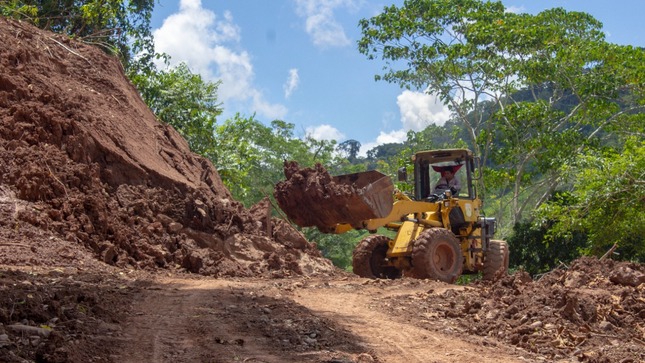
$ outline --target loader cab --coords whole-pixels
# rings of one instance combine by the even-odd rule
[[[468,149],[446,149],[444,150],[434,150],[418,152],[412,158],[414,165],[414,196],[416,200],[426,200],[432,195],[443,191],[437,191],[436,188],[444,170],[451,170],[454,174],[454,178],[458,179],[460,186],[459,192],[456,196],[461,199],[476,199],[476,194],[472,183],[474,171],[473,155]]]

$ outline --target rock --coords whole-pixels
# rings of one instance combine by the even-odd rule
[[[288,247],[302,250],[306,250],[309,246],[309,244],[303,235],[289,224],[283,221],[278,221],[275,225],[273,229],[273,236],[276,241]]]
[[[374,358],[370,355],[367,353],[362,353],[358,355],[356,359],[356,363],[371,363],[375,362]]]
[[[564,282],[564,286],[569,287],[576,288],[582,286],[588,282],[589,280],[588,276],[579,271],[574,271],[572,272],[567,274]]]
[[[52,331],[50,329],[46,329],[37,327],[20,324],[14,324],[9,326],[8,324],[7,329],[16,333],[23,334],[30,334],[39,336],[44,337],[48,337]]]
[[[616,284],[631,286],[636,287],[645,282],[645,274],[625,266],[621,266],[610,273],[609,277],[610,281]]]
[[[172,222],[168,224],[168,232],[173,234],[177,233],[183,229],[183,225],[179,223],[175,222]]]
[[[164,214],[158,214],[156,217],[157,220],[165,226],[167,227],[168,226],[173,222],[174,222],[172,218]]]
[[[530,323],[530,328],[535,329],[541,328],[543,326],[543,322],[539,321],[536,321],[531,324]]]
[[[100,248],[101,252],[101,260],[106,263],[111,264],[115,262],[117,256],[116,247],[112,244],[108,242],[104,242],[106,243],[101,244]]]
[[[305,337],[304,339],[303,337],[303,342],[308,345],[311,346],[313,346],[317,344],[317,340],[316,339],[308,338],[310,337]]]
[[[161,222],[154,222],[145,227],[150,235],[157,235],[157,236],[161,235],[163,230],[163,226]]]
[[[606,321],[602,321],[599,325],[600,329],[601,329],[605,331],[611,330],[613,326],[610,322]]]

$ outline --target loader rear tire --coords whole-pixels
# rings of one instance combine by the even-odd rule
[[[495,240],[490,240],[488,249],[484,255],[483,278],[485,280],[493,281],[499,276],[506,275],[509,267],[509,252],[507,244],[505,241]]]
[[[378,235],[370,235],[361,241],[354,250],[352,263],[353,267],[353,271],[356,275],[367,278],[388,279],[393,279],[401,277],[401,271],[392,266],[387,266],[386,254],[388,249],[389,238]]]
[[[414,242],[412,253],[412,275],[418,278],[426,278],[438,280],[449,283],[454,283],[461,274],[463,266],[463,257],[458,239],[452,232],[446,229],[438,228],[425,229]]]

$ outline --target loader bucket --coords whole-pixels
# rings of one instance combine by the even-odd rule
[[[332,231],[337,224],[349,224],[356,228],[361,228],[361,222],[366,220],[386,217],[393,208],[393,195],[394,185],[389,177],[377,171],[372,171],[342,175],[331,177],[323,167],[317,164],[316,168],[294,169],[294,165],[290,163],[289,168],[285,164],[285,175],[289,176],[288,180],[277,183],[274,193],[280,207],[291,220],[296,224],[303,227],[317,226],[323,232]]]

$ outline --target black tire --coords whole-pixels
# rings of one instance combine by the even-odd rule
[[[370,235],[361,241],[356,247],[353,252],[353,258],[352,263],[353,267],[353,271],[356,275],[367,278],[390,279],[401,278],[401,271],[392,266],[387,266],[386,255],[388,248],[389,238],[378,235]]]
[[[463,267],[463,257],[458,239],[451,231],[441,228],[432,228],[423,231],[414,242],[412,253],[412,275],[418,278],[425,278],[434,279],[450,283],[454,283],[461,274]]]
[[[502,276],[507,274],[509,266],[509,252],[507,244],[505,241],[495,240],[489,240],[489,247],[484,256],[483,279],[491,281],[496,279],[498,276]]]

